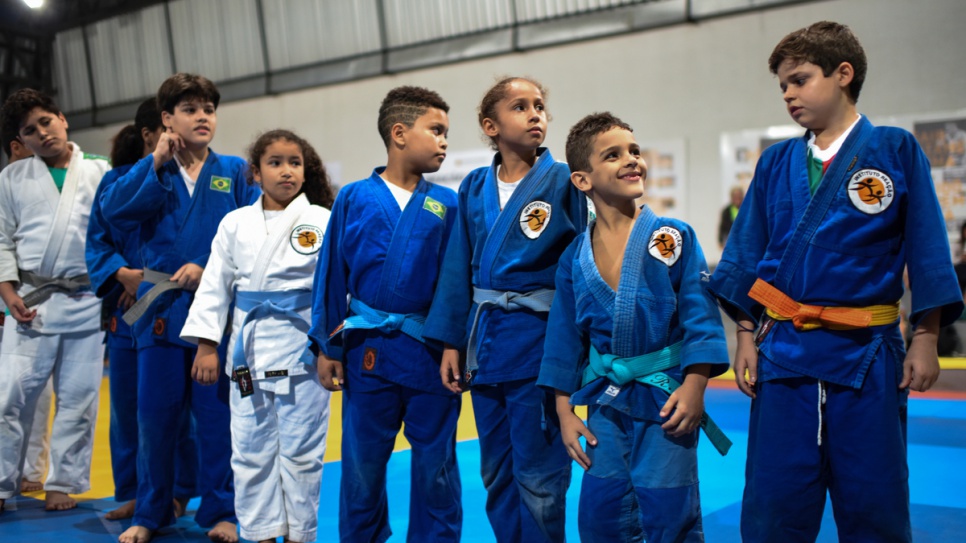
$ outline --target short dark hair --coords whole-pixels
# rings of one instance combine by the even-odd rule
[[[614,128],[620,128],[633,133],[633,129],[629,125],[609,112],[598,112],[586,116],[576,123],[570,130],[566,143],[566,158],[571,172],[582,171],[588,172],[592,171],[590,160],[593,150],[594,143],[597,136]]]
[[[11,153],[10,142],[19,136],[20,126],[32,110],[38,108],[56,115],[60,115],[61,111],[51,97],[44,93],[30,88],[24,88],[9,96],[0,109],[0,134],[2,134],[3,148],[9,157]]]
[[[183,101],[193,99],[201,100],[203,102],[212,102],[215,108],[219,106],[220,94],[213,82],[201,75],[185,73],[177,73],[167,78],[160,86],[157,95],[157,106],[162,112],[173,113],[176,106]]]
[[[500,79],[485,93],[477,110],[478,114],[478,122],[481,127],[485,118],[489,118],[496,121],[497,114],[496,107],[499,102],[506,98],[511,83],[515,81],[525,81],[530,83],[538,89],[546,102],[549,91],[539,82],[534,79],[529,77],[508,76]],[[498,150],[496,138],[487,137],[488,143],[493,150]],[[548,122],[551,116],[547,113]]]
[[[784,61],[789,59],[798,63],[808,62],[819,66],[827,78],[845,61],[852,65],[854,72],[853,78],[848,88],[852,100],[857,102],[867,73],[867,60],[864,50],[856,36],[848,26],[828,21],[821,21],[795,31],[784,37],[775,47],[768,60],[769,70],[777,75],[778,68]]]
[[[248,150],[248,159],[250,167],[247,173],[247,179],[250,185],[254,183],[254,170],[261,167],[261,158],[265,154],[267,147],[276,141],[283,140],[294,143],[299,147],[303,157],[303,184],[299,194],[304,193],[311,204],[331,209],[334,199],[329,176],[321,159],[313,147],[305,140],[289,130],[277,129],[262,133]]]
[[[137,109],[134,124],[125,125],[113,138],[110,156],[112,166],[117,167],[135,163],[142,158],[144,147],[144,140],[141,133],[142,129],[146,128],[151,132],[156,131],[161,125],[161,117],[157,105],[156,99],[152,97],[142,102]]]
[[[12,155],[12,150],[11,146],[12,142],[18,138],[18,134],[11,132],[4,128],[0,128],[0,144],[7,158],[10,159]]]
[[[422,87],[412,86],[402,86],[390,90],[382,102],[379,111],[377,124],[379,133],[388,149],[390,138],[390,132],[393,125],[400,123],[408,127],[412,127],[417,119],[426,113],[427,109],[435,108],[448,113],[449,107],[439,94],[434,91]]]

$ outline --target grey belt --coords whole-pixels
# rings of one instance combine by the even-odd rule
[[[154,284],[155,285],[134,303],[129,310],[125,312],[122,318],[130,327],[146,313],[149,308],[156,299],[167,291],[182,289],[177,283],[170,280],[172,274],[168,274],[145,268],[143,271],[143,281]]]
[[[19,270],[20,281],[36,288],[21,298],[26,307],[37,306],[48,299],[56,292],[62,292],[68,294],[73,294],[91,285],[88,273],[68,278],[47,278],[25,270]]]

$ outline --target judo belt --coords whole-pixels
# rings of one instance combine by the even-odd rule
[[[36,288],[22,297],[23,302],[26,307],[31,307],[42,303],[48,299],[56,292],[62,292],[68,294],[72,294],[91,286],[89,275],[84,274],[68,278],[46,278],[25,270],[19,270],[20,281]]]
[[[775,287],[759,278],[748,293],[749,297],[765,306],[767,315],[776,320],[786,321],[791,320],[798,331],[808,331],[823,327],[835,330],[846,330],[891,324],[899,318],[899,303],[869,306],[860,308],[816,306],[798,303]]]
[[[245,367],[254,337],[254,321],[271,317],[278,317],[290,320],[294,327],[304,334],[308,333],[310,324],[297,312],[312,306],[312,295],[310,290],[269,291],[246,291],[238,290],[235,294],[235,307],[247,313],[241,325],[232,353],[233,381],[236,369]],[[254,375],[254,379],[283,376],[289,374],[283,370],[264,372]],[[304,364],[314,366],[316,360],[307,347],[300,359]],[[253,324],[246,333],[245,328],[249,323]]]
[[[369,330],[377,330],[388,333],[398,330],[418,341],[425,343],[422,334],[425,319],[425,315],[391,313],[375,309],[370,307],[356,298],[351,298],[349,308],[353,315],[345,319],[334,332],[330,334],[330,338],[345,331],[354,329]]]
[[[477,372],[479,366],[476,354],[476,333],[478,328],[480,316],[485,309],[492,306],[508,311],[527,309],[540,313],[545,313],[549,312],[555,293],[554,289],[540,289],[524,293],[506,291],[482,289],[474,287],[473,292],[473,302],[477,304],[477,308],[468,341],[465,380],[466,384],[470,384]]]
[[[682,342],[678,342],[661,350],[630,358],[620,358],[610,354],[600,354],[592,344],[590,348],[590,362],[582,377],[582,387],[601,376],[621,386],[634,381],[663,390],[670,396],[681,384],[664,372],[680,365]],[[705,411],[702,415],[700,425],[714,447],[723,457],[733,444]]]
[[[144,315],[157,298],[168,291],[182,289],[177,283],[170,280],[171,275],[146,268],[143,271],[143,281],[153,284],[155,285],[143,295],[124,314],[122,318],[130,327]]]

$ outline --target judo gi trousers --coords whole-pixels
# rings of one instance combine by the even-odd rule
[[[52,378],[44,388],[38,401],[31,429],[29,434],[28,447],[26,453],[22,477],[26,480],[36,482],[43,480],[49,465],[49,453],[50,439],[48,426],[52,405],[53,385]]]
[[[222,371],[217,385],[202,386],[189,377],[196,349],[177,346],[152,346],[138,349],[138,391],[137,406],[139,439],[137,469],[138,483],[136,508],[132,524],[155,530],[175,522],[173,507],[177,439],[184,420],[185,410],[189,410],[194,419],[199,457],[198,490],[201,496],[201,502],[194,519],[201,527],[209,527],[221,521],[237,522],[234,511],[234,492],[230,462],[231,451],[228,377]],[[224,361],[224,348],[218,351]]]
[[[4,327],[4,335],[0,351],[0,466],[0,499],[8,499],[17,493],[21,480],[25,456],[38,401],[51,376],[57,399],[50,446],[50,468],[44,489],[77,495],[90,489],[90,469],[99,393],[103,372],[103,334],[98,330],[59,334],[42,334],[31,331],[21,331],[13,324]]]
[[[328,424],[330,392],[322,387],[314,370],[308,374],[289,377],[286,393],[276,393],[278,380],[255,380],[253,395],[242,397],[235,383],[230,390],[232,453],[231,461],[235,487],[235,506],[242,538],[255,541],[284,537],[290,541],[303,542],[316,540],[321,482]]]
[[[386,470],[400,427],[412,447],[409,524],[407,541],[414,543],[425,542],[460,541],[462,523],[461,484],[455,451],[456,428],[461,405],[461,396],[433,394],[386,382],[386,387],[375,391],[352,390],[351,382],[343,391],[343,431],[339,526],[341,542],[383,543],[391,536],[386,489]]]
[[[473,386],[471,393],[481,449],[481,473],[487,493],[486,511],[498,543],[561,542],[565,540],[565,496],[570,483],[572,462],[561,441],[560,432],[553,396],[536,385],[536,379],[526,379],[497,384]]]
[[[578,521],[581,540],[586,543],[627,542],[670,543],[682,542],[695,543],[704,541],[698,482],[697,453],[698,431],[679,437],[672,437],[663,430],[659,422],[636,419],[615,409],[604,406],[590,406],[588,413],[588,427],[598,440],[598,446],[586,448],[591,464],[582,481]]]
[[[808,377],[781,379],[760,383],[751,410],[746,477],[741,519],[742,538],[746,542],[814,542],[819,530],[826,500],[826,491],[830,494],[839,540],[843,542],[911,542],[906,444],[906,392],[897,390],[901,368],[889,349],[881,347],[871,364],[861,389],[823,383]]]

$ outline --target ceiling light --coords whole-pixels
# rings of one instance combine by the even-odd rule
[[[23,0],[26,5],[32,9],[36,10],[42,8],[44,4],[44,0]]]

